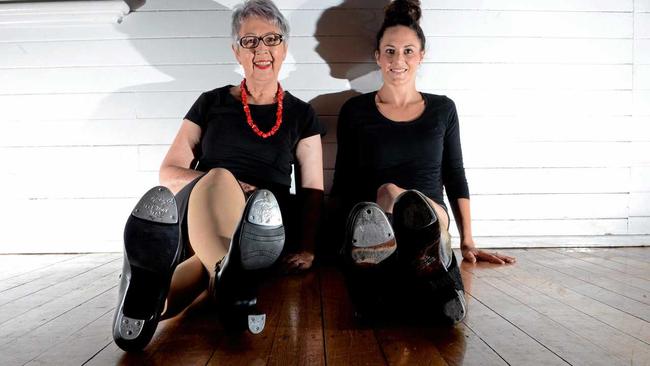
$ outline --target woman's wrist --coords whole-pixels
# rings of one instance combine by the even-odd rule
[[[315,252],[315,248],[321,217],[324,194],[323,190],[308,188],[301,188],[298,194],[301,218],[300,216],[301,226],[299,240],[299,251],[313,254]]]

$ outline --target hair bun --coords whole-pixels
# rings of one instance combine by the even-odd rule
[[[409,19],[418,25],[421,17],[422,13],[419,0],[395,0],[386,6],[385,11],[385,20],[398,20]]]

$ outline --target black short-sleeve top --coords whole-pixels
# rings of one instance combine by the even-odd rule
[[[325,132],[312,106],[285,91],[283,102],[283,118],[281,126],[275,134],[265,139],[257,135],[247,123],[242,103],[230,94],[231,84],[202,94],[201,94],[184,118],[199,125],[201,129],[201,141],[195,154],[198,164],[197,170],[207,171],[213,168],[225,168],[232,172],[238,180],[263,188],[277,185],[289,187],[291,183],[291,165],[294,161],[295,152],[298,142],[302,139]],[[276,122],[277,104],[269,105],[249,105],[252,119],[261,131],[270,131]]]

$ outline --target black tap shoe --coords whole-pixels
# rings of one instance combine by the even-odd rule
[[[227,328],[237,330],[247,329],[254,334],[261,333],[265,326],[266,316],[257,309],[257,290],[260,280],[265,274],[264,270],[272,266],[280,256],[285,242],[285,234],[280,207],[274,195],[268,190],[262,189],[254,192],[248,200],[244,209],[241,220],[233,236],[228,253],[225,258],[216,265],[215,272],[211,279],[210,289],[222,321]]]
[[[172,275],[181,255],[180,236],[177,205],[173,194],[167,188],[160,186],[148,191],[138,202],[127,221],[124,232],[124,262],[119,289],[118,304],[113,321],[113,337],[116,344],[125,351],[137,351],[143,349],[150,341],[157,327],[169,288]]]
[[[451,262],[446,272],[441,273],[428,279],[426,285],[434,306],[438,306],[440,309],[439,313],[442,317],[442,322],[450,324],[456,324],[460,322],[465,318],[467,311],[467,307],[462,280],[458,263],[454,254],[452,252]]]
[[[451,261],[450,238],[446,232],[441,234],[440,226],[435,212],[424,195],[416,190],[409,190],[398,196],[395,202],[393,212],[393,221],[396,237],[400,244],[399,255],[400,262],[410,271],[418,276],[429,276],[440,272],[444,272]]]
[[[378,204],[370,202],[360,202],[354,206],[349,215],[346,227],[346,239],[345,241],[349,257],[355,265],[362,266],[374,266],[379,264],[391,256],[397,250],[397,244],[393,229],[387,216]]]
[[[395,278],[394,274],[397,245],[394,232],[389,219],[380,206],[371,202],[360,202],[353,207],[348,216],[342,253],[344,265],[343,267],[347,288],[354,307],[356,321],[362,326],[368,326],[383,318],[385,297],[389,295]]]

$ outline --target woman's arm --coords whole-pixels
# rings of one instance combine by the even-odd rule
[[[476,248],[472,234],[471,223],[470,200],[466,198],[459,198],[454,202],[450,202],[456,223],[460,236],[460,241],[461,251],[464,259],[472,263],[479,261],[486,261],[498,264],[513,263],[517,260],[513,257],[501,254],[497,252],[492,252],[492,253],[482,250]]]
[[[196,124],[189,120],[185,119],[180,128],[161,165],[159,175],[160,183],[168,188],[175,194],[191,181],[203,173],[189,168],[194,156],[194,149],[200,143],[201,133],[201,128]]]
[[[300,185],[304,188],[316,189],[321,191],[324,189],[323,176],[322,144],[320,135],[314,135],[300,140],[297,146],[296,155],[300,168],[302,184]]]
[[[498,252],[490,253],[476,248],[472,234],[469,191],[464,169],[460,136],[460,131],[457,111],[454,103],[451,101],[451,106],[448,124],[445,134],[442,168],[442,176],[445,187],[460,236],[461,244],[461,249],[464,259],[474,263],[478,260],[501,264],[514,262],[515,258],[499,254]]]
[[[297,146],[296,155],[301,174],[301,188],[298,192],[301,227],[299,232],[300,248],[299,252],[287,256],[284,260],[286,270],[291,272],[304,270],[308,269],[312,266],[314,258],[315,243],[322,205],[323,193],[323,182],[322,151],[321,136],[318,134],[300,140]]]

